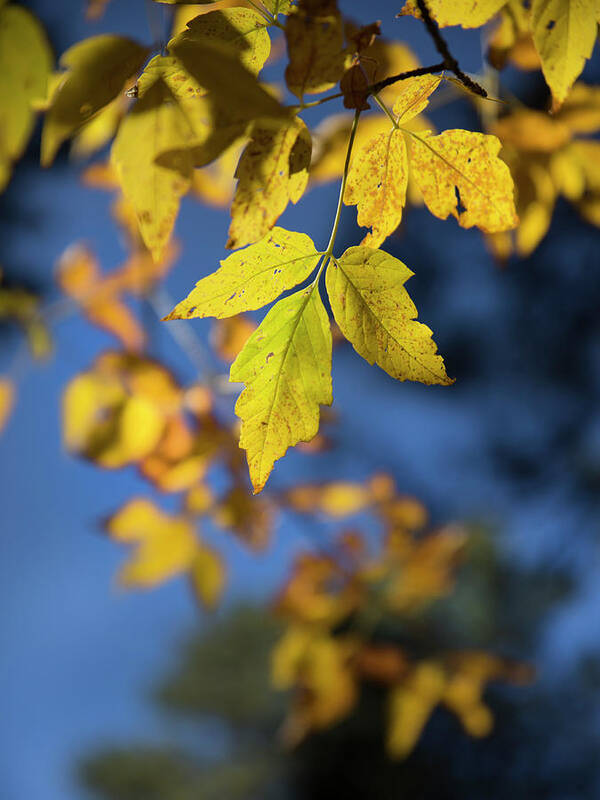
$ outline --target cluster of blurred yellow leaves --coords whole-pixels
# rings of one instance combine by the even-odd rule
[[[300,555],[274,607],[288,624],[272,655],[272,681],[279,688],[296,690],[282,736],[292,745],[314,730],[332,725],[350,713],[358,701],[362,684],[375,682],[388,690],[387,748],[391,757],[405,757],[412,751],[434,709],[441,705],[456,714],[466,732],[477,737],[489,734],[494,720],[482,697],[487,682],[500,679],[521,683],[531,679],[531,669],[481,651],[445,651],[427,657],[411,652],[410,646],[372,638],[378,623],[393,617],[409,620],[422,613],[430,604],[450,593],[466,538],[462,530],[452,526],[424,534],[428,513],[418,501],[398,494],[390,476],[378,474],[365,484],[345,483],[293,487],[283,498],[284,504],[298,512],[324,514],[340,519],[364,511],[376,516],[383,528],[382,545],[376,548],[354,528],[343,530],[327,553]]]
[[[577,83],[558,112],[550,116],[540,111],[519,107],[499,119],[493,126],[493,131],[503,143],[503,155],[510,167],[515,182],[520,226],[512,233],[498,233],[489,238],[493,248],[500,257],[505,257],[515,250],[518,255],[527,256],[535,249],[549,229],[556,200],[562,196],[574,203],[584,218],[596,226],[600,226],[600,141],[591,137],[600,131],[600,88]]]

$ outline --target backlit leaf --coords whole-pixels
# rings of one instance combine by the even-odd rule
[[[500,141],[494,136],[462,130],[448,130],[436,136],[411,134],[411,173],[423,195],[426,204],[432,213],[442,219],[451,214],[455,216],[461,226],[467,228],[475,225],[487,232],[497,232],[515,227],[518,221],[513,200],[513,181],[507,165],[498,156],[501,146]]]
[[[288,448],[300,441],[308,441],[316,435],[319,425],[320,404],[330,405],[332,401],[331,372],[331,351],[332,345],[329,321],[317,289],[311,287],[281,300],[272,308],[231,367],[230,380],[247,384],[236,404],[236,413],[242,420],[240,447],[246,450],[250,474],[255,493],[262,490],[272,470],[275,461],[283,456]]]
[[[429,97],[439,85],[441,81],[440,77],[433,75],[418,76],[399,83],[399,91],[396,95],[393,106],[393,112],[396,116],[398,122],[403,124],[407,122],[423,111],[427,106],[429,102]]]
[[[188,146],[194,138],[195,132],[158,68],[153,81],[140,90],[140,97],[121,124],[112,149],[111,158],[125,197],[134,207],[143,239],[155,260],[159,261],[170,236],[179,208],[181,196],[186,193],[191,183],[193,164]],[[169,61],[158,56],[154,61],[158,66]],[[165,151],[171,151],[169,157],[165,156]],[[162,154],[159,164],[156,159]]]
[[[363,243],[375,247],[379,246],[399,225],[406,200],[406,193],[408,178],[407,148],[403,132],[390,126],[387,131],[379,134],[364,144],[359,150],[355,151],[350,167],[344,200],[346,205],[357,205],[357,224],[373,229],[363,238]]]
[[[591,55],[597,36],[597,24],[599,8],[597,0],[533,0],[531,7],[531,25],[534,42],[540,56],[543,74],[552,93],[554,110],[564,102],[571,87],[582,71],[586,61]]]
[[[199,49],[215,44],[231,51],[250,72],[258,74],[269,55],[270,49],[270,39],[264,18],[254,10],[247,8],[227,8],[195,17],[187,23],[187,30],[180,35],[179,40]]]
[[[427,6],[432,16],[441,27],[456,25],[460,25],[465,28],[474,28],[482,26],[492,18],[505,4],[507,0],[451,0],[427,0]],[[407,0],[398,16],[407,15],[420,16],[416,0]]]
[[[229,231],[228,248],[236,248],[255,242],[266,234],[273,226],[291,199],[295,203],[302,195],[307,184],[311,153],[311,138],[306,126],[298,117],[292,117],[287,120],[256,124],[253,128],[251,138],[243,152],[236,171],[238,182],[231,210],[232,221]]]
[[[219,318],[229,317],[244,311],[258,309],[275,299],[283,292],[294,287],[309,276],[316,266],[320,256],[310,238],[305,234],[292,232],[276,227],[260,242],[232,254],[221,263],[221,267],[214,273],[199,281],[188,297],[177,305],[165,319],[176,319],[213,316]]]
[[[62,81],[54,93],[44,121],[42,140],[41,162],[43,166],[50,166],[61,144],[121,92],[125,84],[142,66],[148,54],[148,49],[129,39],[115,35],[103,34],[77,43],[63,54],[60,63],[67,71]]]
[[[428,384],[450,385],[453,381],[447,377],[443,361],[432,338],[432,331],[426,326],[416,321],[417,310],[403,285],[413,274],[402,262],[382,251],[366,247],[350,247],[338,261],[330,264],[327,270],[326,285],[334,317],[344,335],[352,344],[357,352],[371,364],[376,363],[393,377],[400,380],[413,380]]]
[[[19,6],[8,5],[0,8],[0,192],[4,189],[10,176],[13,162],[21,156],[29,139],[34,124],[33,101],[46,95],[48,78],[52,67],[52,54],[42,27],[34,16],[27,10]]]

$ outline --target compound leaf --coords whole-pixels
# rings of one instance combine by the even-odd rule
[[[411,160],[412,174],[431,213],[444,220],[452,213],[462,227],[476,226],[489,234],[514,228],[518,222],[514,204],[514,185],[508,166],[498,156],[502,144],[495,136],[453,128],[435,136],[411,133]]]
[[[186,299],[180,302],[166,318],[167,320],[210,316],[220,318],[230,317],[243,312],[257,309],[276,299],[281,293],[292,288],[307,278],[316,266],[320,256],[310,238],[306,234],[287,231],[277,226],[261,241],[231,255],[221,262],[221,267],[214,273],[200,280]]]
[[[301,441],[309,441],[318,433],[320,410],[320,404],[330,405],[332,401],[331,368],[332,339],[328,317],[316,287],[311,287],[281,300],[272,308],[231,367],[230,380],[247,384],[237,401],[235,412],[242,420],[240,447],[246,450],[251,480],[256,494],[262,490],[276,461],[284,455],[288,448]]]
[[[359,246],[348,248],[341,258],[328,266],[326,277],[327,290],[335,319],[345,337],[351,342],[357,352],[371,364],[375,363],[396,379],[417,381],[427,384],[449,385],[454,382],[447,376],[442,357],[437,354],[437,347],[432,338],[432,331],[425,325],[416,321],[417,310],[403,285],[413,274],[401,261],[380,250]]]

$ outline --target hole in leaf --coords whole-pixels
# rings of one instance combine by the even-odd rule
[[[455,186],[456,206],[457,211],[459,215],[463,214],[467,209],[462,203],[460,192],[457,186]]]

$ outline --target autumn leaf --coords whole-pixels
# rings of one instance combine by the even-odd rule
[[[216,320],[211,330],[210,340],[214,350],[218,357],[227,362],[232,363],[240,352],[250,336],[256,329],[257,325],[250,318],[243,314],[234,317]]]
[[[134,207],[143,239],[156,262],[160,261],[178,213],[181,196],[188,191],[192,179],[193,163],[189,147],[197,131],[167,83],[173,60],[157,56],[139,83],[139,98],[120,126],[111,153],[111,160],[116,172],[125,197]]]
[[[221,263],[221,267],[214,273],[199,281],[188,297],[177,305],[165,320],[213,316],[219,318],[229,317],[242,312],[257,309],[276,299],[283,292],[292,288],[308,277],[315,268],[320,257],[311,240],[306,234],[292,232],[276,227],[261,241],[231,255]]]
[[[202,606],[208,610],[214,609],[218,602],[224,590],[226,579],[226,570],[222,558],[213,548],[200,544],[197,548],[195,556],[190,569],[190,576],[195,595]]]
[[[371,139],[355,156],[350,167],[344,201],[346,205],[357,205],[357,224],[373,229],[363,238],[363,244],[378,247],[399,225],[406,200],[406,192],[408,180],[408,166],[406,145],[403,132],[393,127]]]
[[[223,138],[220,129],[236,127],[238,136],[244,132],[244,126],[259,118],[280,118],[287,117],[288,113],[272,94],[262,87],[255,75],[242,64],[235,49],[222,46],[215,41],[206,38],[200,48],[184,32],[170,40],[168,47],[170,54],[175,56],[186,71],[208,94],[214,109],[213,113],[217,129],[216,134],[219,139]],[[217,155],[234,140],[230,138],[213,157]]]
[[[141,460],[152,452],[161,440],[170,417],[180,412],[182,400],[181,391],[171,374],[164,368],[149,360],[126,354],[107,351],[96,360],[93,368],[76,376],[66,387],[62,401],[63,439],[68,450],[90,459],[107,469],[116,469]]]
[[[335,319],[345,337],[351,342],[357,352],[371,364],[376,363],[393,377],[400,380],[413,380],[428,384],[450,385],[453,381],[447,377],[442,357],[437,354],[437,348],[431,337],[432,333],[428,327],[416,321],[417,311],[403,285],[413,274],[402,262],[382,251],[362,246],[349,248],[342,257],[329,265],[326,276],[326,286]]]
[[[276,461],[283,456],[288,448],[300,441],[310,441],[319,429],[319,404],[331,405],[332,399],[331,376],[331,351],[332,345],[329,321],[318,292],[314,286],[282,299],[271,309],[231,367],[230,380],[244,383],[246,387],[237,401],[235,411],[242,421],[240,447],[246,450],[250,474],[255,493],[262,491]]]
[[[341,17],[334,0],[301,0],[298,6],[293,8],[286,20],[285,31],[289,61],[285,74],[286,83],[290,91],[300,99],[307,93],[318,93],[330,88],[340,80],[347,65],[347,57],[344,51],[344,31]]]
[[[80,159],[87,158],[103,148],[113,137],[127,109],[127,98],[123,96],[118,96],[100,110],[90,121],[85,124],[73,138],[70,151],[71,156]]]
[[[126,587],[151,587],[191,568],[197,556],[198,550],[198,543],[192,523],[184,516],[166,514],[152,502],[139,498],[130,501],[109,519],[106,526],[110,536],[113,540],[135,545],[132,555],[129,560],[119,572],[118,581]]]
[[[4,429],[13,408],[15,393],[14,384],[7,378],[0,377],[0,432]]]
[[[350,167],[344,201],[348,205],[357,205],[357,221],[359,225],[373,229],[363,239],[362,244],[377,248],[399,226],[406,201],[406,194],[408,182],[408,166],[407,151],[404,133],[394,126],[386,130],[357,147]],[[426,107],[429,95],[436,89],[441,79],[433,75],[409,79],[395,99],[393,111],[404,124],[409,121]]]
[[[63,54],[60,63],[67,71],[53,95],[45,117],[42,138],[41,162],[43,166],[50,166],[61,144],[121,92],[125,84],[142,66],[148,54],[148,49],[127,38],[105,34],[79,42]]]
[[[231,209],[232,222],[230,226],[227,247],[235,249],[256,241],[265,235],[273,226],[290,201],[297,202],[302,195],[308,181],[308,171],[311,155],[311,138],[306,126],[298,117],[292,117],[287,120],[257,123],[252,130],[251,138],[243,152],[235,173],[238,181]]]
[[[20,158],[24,151],[32,131],[35,118],[31,102],[46,95],[47,84],[52,66],[52,54],[43,29],[37,19],[27,9],[14,5],[7,5],[0,8],[0,192],[4,189],[9,179],[13,162]]]
[[[410,678],[392,691],[389,697],[389,719],[386,740],[386,746],[389,754],[395,758],[404,758],[412,751],[433,711],[442,698],[446,685],[446,678],[443,668],[435,662],[422,661],[414,670]]]
[[[475,28],[480,27],[490,20],[505,4],[507,0],[453,0],[449,2],[445,0],[426,0],[428,9],[431,15],[437,22],[440,27],[459,25],[465,28]],[[398,16],[410,15],[415,16],[420,16],[416,0],[407,0]]]
[[[484,231],[492,233],[513,228],[518,224],[513,197],[513,181],[507,165],[498,156],[502,144],[495,136],[462,130],[448,130],[436,136],[411,132],[411,173],[423,195],[426,205],[435,216],[445,220],[450,214],[454,215],[461,226],[466,228],[476,225]]]
[[[247,8],[225,8],[192,18],[187,24],[187,29],[178,36],[177,44],[202,49],[207,46],[216,45],[230,52],[237,57],[242,65],[253,74],[258,74],[270,54],[270,39],[264,18],[254,10]]]
[[[147,251],[134,252],[121,267],[103,276],[94,254],[84,245],[71,245],[60,258],[57,269],[57,282],[64,292],[79,303],[89,321],[115,335],[127,350],[140,351],[146,342],[144,329],[124,301],[123,295],[144,296],[158,280],[166,275],[173,263],[175,252],[170,252],[165,260],[156,265]]]
[[[597,23],[599,16],[599,8],[597,0],[533,0],[531,7],[531,25],[534,42],[540,56],[543,74],[552,93],[554,110],[558,109],[565,100],[570,89],[581,73],[587,59],[591,56],[597,36]]]

